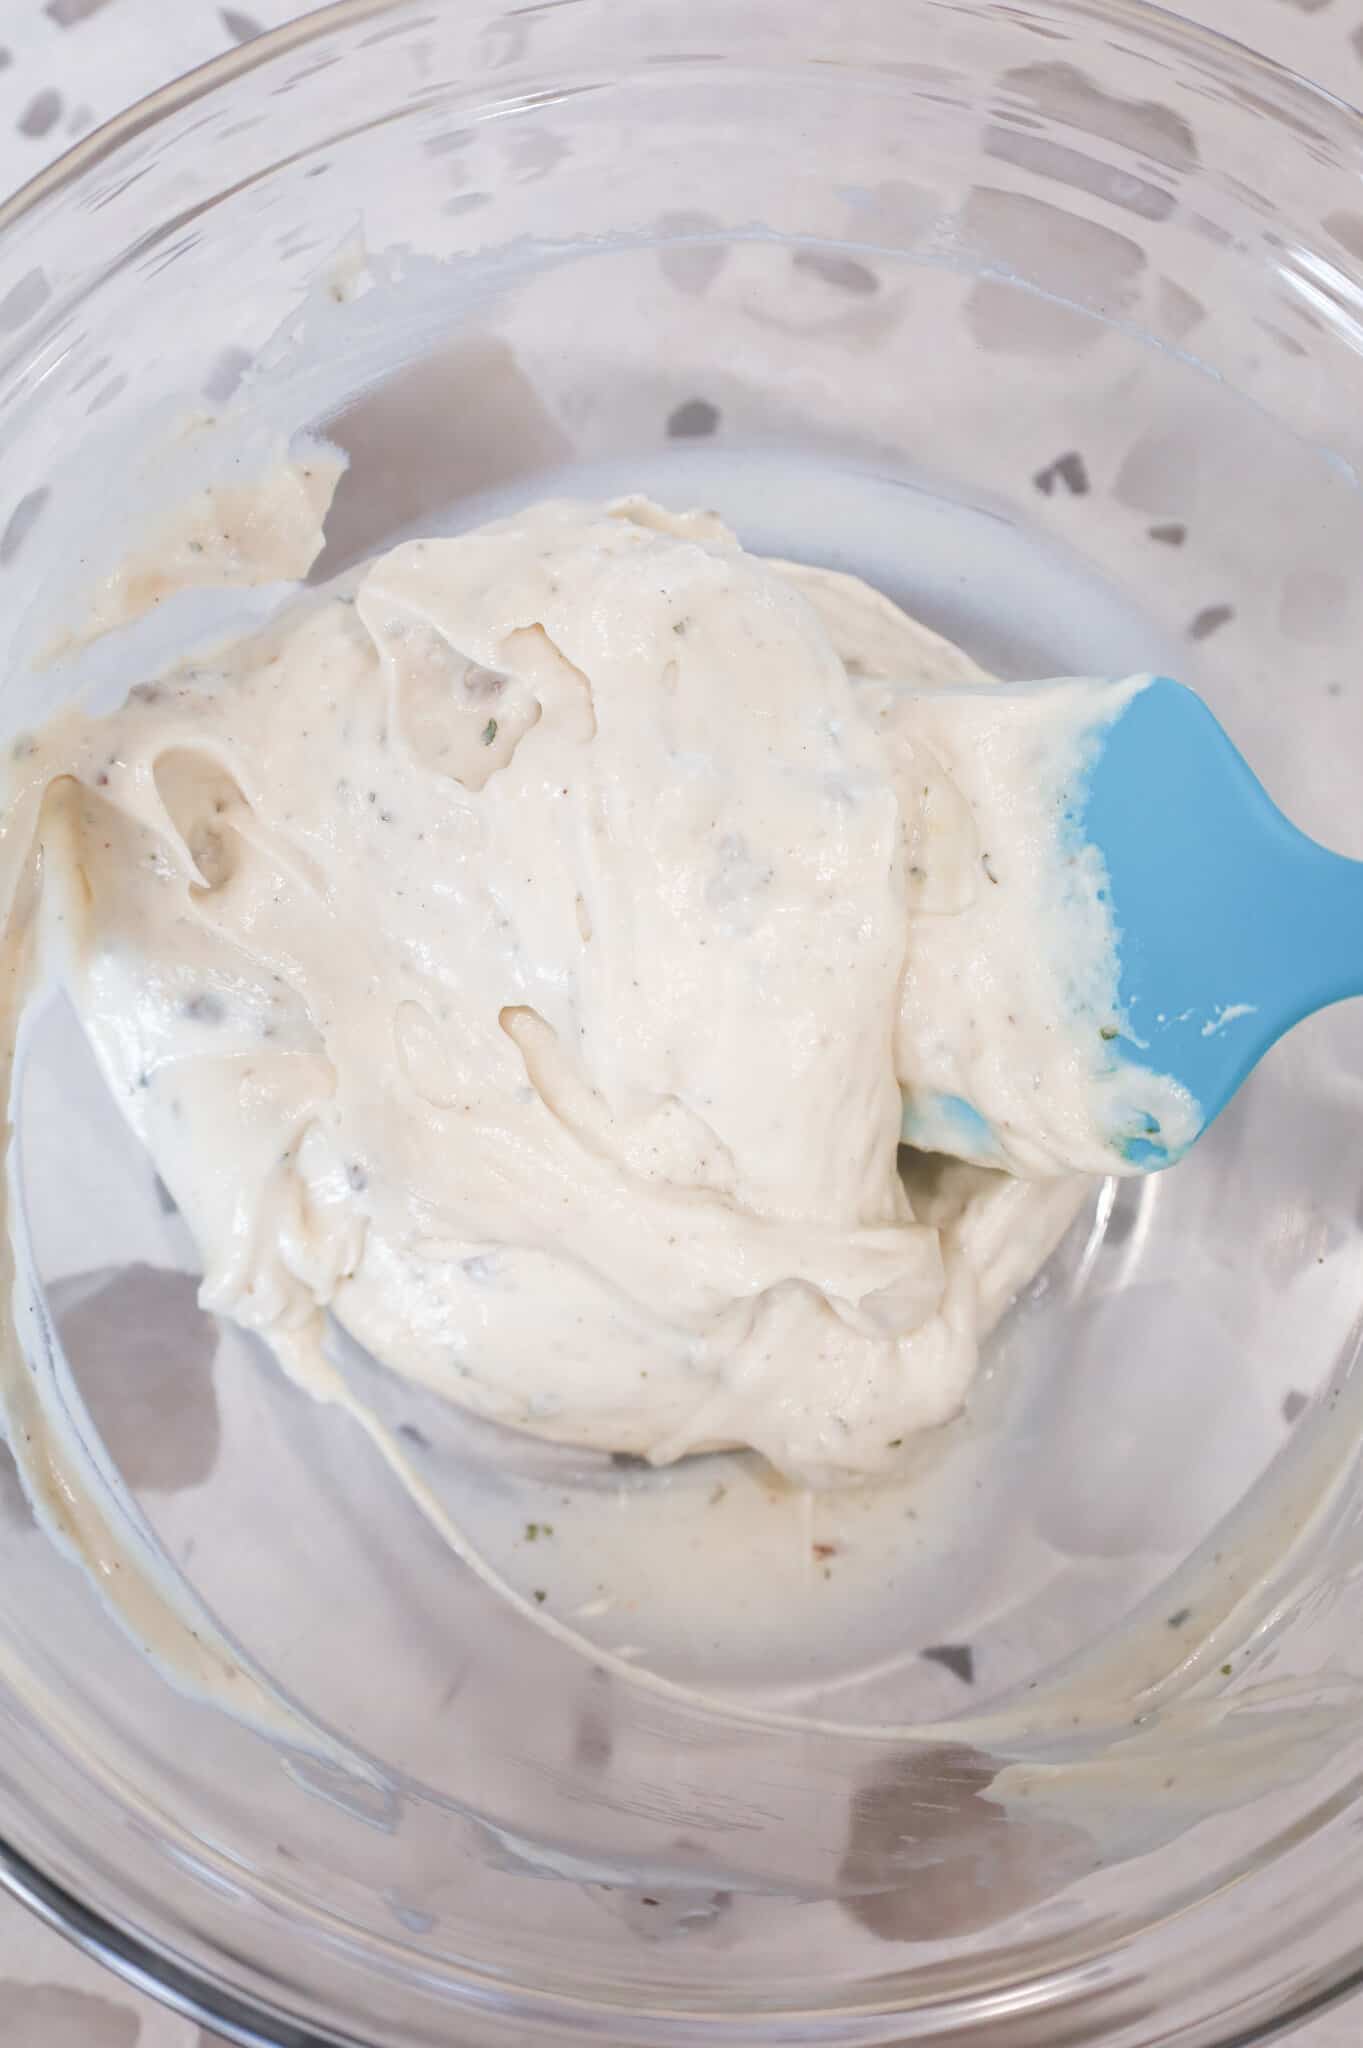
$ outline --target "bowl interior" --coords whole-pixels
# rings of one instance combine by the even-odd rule
[[[1357,1005],[1293,1033],[1176,1174],[1092,1189],[1057,1254],[999,1328],[967,1414],[928,1443],[905,1486],[809,1500],[741,1456],[651,1470],[529,1443],[415,1392],[353,1352],[345,1368],[484,1561],[559,1626],[535,1627],[441,1541],[351,1422],[287,1387],[260,1346],[197,1308],[194,1246],[106,1093],[69,1011],[53,996],[28,1029],[14,1116],[23,1239],[82,1425],[122,1506],[296,1716],[288,1738],[169,1685],[36,1526],[13,1476],[0,1471],[0,1677],[15,1741],[0,1826],[46,1872],[219,1988],[377,2042],[499,2038],[608,2008],[648,2040],[807,2019],[813,2039],[927,2039],[948,2011],[969,2040],[1032,2040],[1004,1993],[1026,1983],[1047,2027],[1096,1954],[1132,1955],[1072,2038],[1155,2041],[1135,1994],[1159,1959],[1164,2007],[1215,2025],[1218,1978],[1167,1927],[1180,1908],[1231,1954],[1214,1900],[1232,1875],[1281,1885],[1336,1821],[1354,1738],[1351,1585],[1363,1054]],[[858,571],[1005,676],[1163,669],[1198,686],[1301,824],[1359,856],[1362,395],[1347,193],[1359,160],[1356,119],[1230,49],[1117,0],[1049,0],[1007,12],[952,0],[818,10],[577,4],[546,10],[343,8],[241,54],[79,159],[11,215],[0,249],[0,550],[10,739],[67,689],[113,694],[231,614],[212,600],[182,600],[64,669],[29,666],[89,581],[197,480],[265,460],[281,433],[321,432],[349,454],[317,579],[409,533],[451,531],[534,496],[645,490],[672,506],[715,505],[751,547]]]

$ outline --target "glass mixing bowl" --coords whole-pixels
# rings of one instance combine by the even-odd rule
[[[808,1501],[735,1456],[661,1472],[522,1442],[346,1360],[491,1573],[453,1556],[353,1423],[286,1386],[264,1352],[196,1307],[193,1250],[56,1000],[30,1029],[14,1105],[25,1327],[61,1355],[69,1411],[167,1570],[292,1705],[294,1737],[174,1686],[0,1476],[0,1860],[9,1887],[111,1963],[239,2040],[281,2043],[969,2044],[969,2048],[1228,2048],[1313,2010],[1363,1975],[1362,1037],[1357,1006],[1296,1031],[1177,1172],[1101,1188],[994,1339],[968,1415],[930,1442],[895,1493]],[[413,528],[445,528],[546,490],[646,488],[673,504],[715,503],[751,544],[858,569],[1007,674],[1169,668],[1204,690],[1286,808],[1340,850],[1362,855],[1363,122],[1349,107],[1134,0],[553,0],[509,7],[356,0],[241,48],[94,135],[0,212],[0,712],[11,737],[71,689],[119,691],[214,618],[176,603],[76,667],[29,664],[88,584],[189,480],[241,472],[280,431],[320,430],[350,454],[318,576]]]

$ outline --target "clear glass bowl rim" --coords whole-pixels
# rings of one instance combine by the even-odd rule
[[[242,2048],[369,2048],[359,2036],[317,2029],[266,2003],[239,1997],[84,1903],[0,1836],[0,1893],[6,1893],[76,1948],[139,1992]],[[333,0],[196,67],[112,116],[0,202],[0,237],[135,139],[233,81],[337,31],[406,11],[414,0]],[[1265,110],[1302,111],[1327,129],[1341,156],[1363,173],[1363,110],[1228,34],[1188,20],[1151,0],[1056,0],[1069,16],[1185,55],[1255,89]],[[1313,2021],[1363,1991],[1363,1937],[1359,1939],[1305,1992],[1249,2027],[1237,2025],[1204,2048],[1257,2048]],[[468,0],[435,0],[437,6],[455,10]]]

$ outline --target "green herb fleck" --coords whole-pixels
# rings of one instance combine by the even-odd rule
[[[1228,1678],[1233,1675],[1233,1667],[1230,1663],[1222,1664],[1221,1671],[1222,1676]]]
[[[489,718],[481,734],[481,742],[485,747],[491,745],[495,740],[498,730],[498,721],[494,718]]]
[[[888,1441],[888,1448],[895,1449],[902,1447],[903,1442],[903,1437],[897,1437]]]
[[[1119,1038],[1119,1030],[1112,1026],[1104,1026],[1100,1028],[1099,1035],[1102,1040],[1110,1042]]]
[[[546,1589],[534,1589],[533,1596],[537,1604],[543,1604],[547,1597]]]
[[[553,1525],[536,1521],[526,1522],[524,1533],[524,1540],[528,1542],[535,1542],[542,1536],[547,1539],[553,1537],[554,1533]]]

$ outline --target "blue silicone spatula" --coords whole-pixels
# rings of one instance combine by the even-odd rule
[[[1150,1116],[1140,1134],[1112,1133],[1115,1163],[1129,1171],[1155,1171],[1172,1163],[1220,1112],[1267,1050],[1292,1026],[1322,1007],[1363,993],[1363,863],[1332,853],[1302,833],[1278,810],[1205,703],[1190,688],[1158,677],[1136,691],[1109,723],[1099,721],[1083,783],[1073,794],[1069,823],[1103,857],[1116,937],[1121,1027],[1107,1050],[1111,1058],[1155,1077],[1172,1077],[1196,1111],[1176,1146],[1165,1142],[1158,1118]],[[958,1149],[938,1101],[930,1120],[935,1147],[983,1157],[978,1106],[953,1098],[949,1106],[962,1137]],[[906,1105],[905,1138],[914,1143],[915,1106]]]

